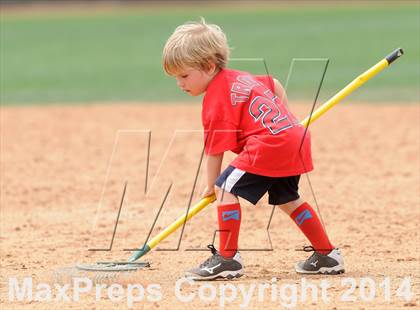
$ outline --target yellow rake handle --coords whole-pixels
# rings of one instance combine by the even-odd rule
[[[192,217],[195,215],[207,206],[216,200],[216,198],[214,194],[213,196],[207,197],[203,199],[189,210],[186,216],[184,215],[181,216],[164,230],[147,243],[149,245],[151,249],[153,248],[168,236]]]
[[[216,200],[216,196],[212,195],[204,198],[198,203],[189,209],[188,213],[177,218],[174,222],[161,232],[149,241],[143,248],[138,250],[134,252],[129,261],[132,262],[144,255],[152,249],[191,218],[207,206]]]
[[[360,75],[335,95],[316,110],[313,113],[313,114],[305,118],[301,123],[303,126],[307,127],[334,106],[374,76],[390,65],[394,61],[398,58],[403,55],[403,51],[400,47],[390,54],[375,65]]]

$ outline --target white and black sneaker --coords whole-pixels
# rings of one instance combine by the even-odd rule
[[[207,246],[212,252],[212,256],[202,263],[199,267],[189,270],[185,273],[185,277],[194,280],[212,280],[220,278],[225,279],[229,279],[238,278],[243,275],[243,266],[242,259],[239,252],[236,252],[233,258],[229,259],[225,258],[219,254],[212,244]]]
[[[295,267],[296,272],[302,274],[329,274],[334,275],[344,273],[344,261],[338,248],[333,249],[331,252],[325,255],[315,251],[315,249],[311,246],[304,246],[303,251],[307,252],[314,251],[314,253],[305,261],[297,263]]]

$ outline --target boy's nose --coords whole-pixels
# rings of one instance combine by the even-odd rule
[[[179,80],[177,80],[177,84],[179,88],[183,88],[184,84]]]

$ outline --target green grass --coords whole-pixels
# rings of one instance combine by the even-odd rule
[[[271,73],[285,84],[293,58],[328,58],[330,62],[320,97],[321,101],[329,98],[359,74],[376,63],[395,48],[403,47],[407,53],[394,64],[351,95],[351,100],[374,101],[418,101],[419,69],[419,8],[414,4],[410,6],[359,7],[281,8],[250,10],[228,10],[224,12],[215,9],[149,10],[120,11],[78,15],[73,14],[9,15],[3,13],[0,25],[0,103],[5,104],[110,101],[181,101],[190,100],[188,96],[178,90],[173,80],[165,75],[161,68],[161,50],[165,42],[176,26],[188,20],[197,20],[198,16],[204,16],[208,21],[220,24],[227,34],[233,50],[231,56],[237,58],[251,57],[264,58]],[[288,89],[290,99],[313,99],[325,62],[296,60],[289,82]],[[265,73],[263,62],[232,61],[230,66],[256,73]]]

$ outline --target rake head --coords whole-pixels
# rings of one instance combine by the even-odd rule
[[[85,277],[90,279],[94,283],[101,283],[108,284],[116,282],[121,283],[130,283],[138,277],[137,271],[143,269],[150,267],[150,262],[125,262],[99,262],[92,264],[83,264],[81,263],[77,264],[73,267],[65,267],[54,270],[53,277],[54,283],[59,283],[63,284],[72,283],[75,278]]]
[[[95,264],[76,264],[76,268],[80,270],[89,271],[95,271],[99,272],[101,271],[108,272],[131,271],[135,271],[139,269],[150,267],[150,263],[148,262],[98,262]]]

